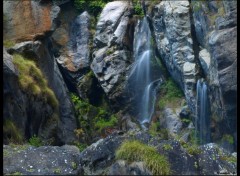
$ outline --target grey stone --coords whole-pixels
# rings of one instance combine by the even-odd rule
[[[79,150],[77,151],[70,146],[65,146],[61,147],[55,146],[43,146],[39,147],[25,146],[17,146],[13,147],[5,145],[4,144],[3,149],[6,154],[3,159],[4,166],[3,171],[4,174],[12,174],[18,172],[25,175],[34,175],[57,174],[72,175],[83,174],[83,170],[79,164],[79,154],[80,154]]]
[[[210,63],[211,59],[210,54],[206,49],[204,49],[200,51],[199,54],[199,59],[202,67],[205,74],[206,75],[208,75],[209,71]]]

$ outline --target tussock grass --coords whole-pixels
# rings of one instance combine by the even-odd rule
[[[46,79],[41,71],[37,66],[35,62],[27,59],[18,54],[14,54],[16,55],[13,55],[13,62],[14,64],[17,68],[19,72],[19,80],[20,88],[24,91],[34,96],[36,96],[48,102],[53,108],[57,108],[59,103],[53,91],[48,87],[48,83]]]
[[[155,148],[142,143],[138,141],[125,141],[116,152],[116,158],[126,160],[130,162],[137,161],[143,161],[146,165],[149,170],[155,175],[169,175],[170,173],[170,165],[167,159],[163,156],[158,153]]]
[[[17,127],[12,120],[8,119],[4,121],[3,128],[3,133],[7,135],[5,136],[8,136],[10,141],[16,143],[20,144],[22,143],[24,138],[23,139],[23,135],[22,133]]]

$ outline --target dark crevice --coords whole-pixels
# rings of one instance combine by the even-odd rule
[[[200,62],[199,57],[199,53],[201,49],[200,47],[200,43],[198,41],[196,32],[194,23],[193,12],[191,7],[190,7],[189,10],[190,19],[191,29],[192,43],[193,41],[192,47],[194,55],[195,61],[196,65],[197,64],[199,71],[199,77],[204,77],[203,74],[204,76],[203,72]],[[191,1],[192,0],[189,0],[190,6],[191,6]]]

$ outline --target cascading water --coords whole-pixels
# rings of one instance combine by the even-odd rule
[[[154,58],[154,54],[151,49],[151,34],[148,23],[146,18],[143,18],[143,20],[139,20],[137,25],[135,29],[134,38],[134,58],[135,60],[134,65],[129,76],[129,81],[133,90],[132,90],[135,95],[134,100],[135,98],[135,104],[137,108],[137,115],[138,121],[142,124],[147,123],[145,122],[150,122],[154,109],[156,94],[156,89],[161,82],[161,78],[156,79],[155,77],[155,81],[151,72],[151,59]]]
[[[207,90],[207,86],[206,82],[202,80],[198,80],[197,83],[197,102],[196,109],[197,107],[196,113],[197,111],[197,117],[195,123],[196,132],[196,136],[199,140],[200,144],[204,144],[210,142],[210,126],[209,111],[209,107]]]

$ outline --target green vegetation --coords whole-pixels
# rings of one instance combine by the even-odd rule
[[[38,147],[42,146],[43,144],[40,138],[35,135],[33,135],[29,140],[29,144],[33,146]]]
[[[22,173],[17,171],[17,172],[12,173],[11,175],[15,175],[13,176],[18,175],[24,175]]]
[[[78,138],[78,140],[83,140],[87,142],[90,142],[93,137],[98,136],[100,135],[105,136],[105,129],[112,128],[114,128],[118,123],[117,116],[108,112],[107,110],[101,107],[96,107],[85,101],[81,99],[77,96],[73,94],[71,94],[71,98],[75,108],[75,113],[79,124],[79,128],[75,130],[75,132]]]
[[[160,91],[160,97],[161,97],[158,103],[160,109],[161,109],[167,105],[173,107],[177,106],[176,105],[183,96],[183,94],[180,88],[174,83],[172,79],[168,78],[170,79],[166,80],[165,84],[161,86]]]
[[[3,43],[4,47],[9,48],[13,47],[16,43],[14,41],[10,40],[4,40]]]
[[[149,134],[151,134],[153,136],[157,136],[161,138],[162,139],[167,140],[169,136],[167,129],[163,128],[160,128],[160,122],[152,122],[149,128]]]
[[[133,0],[134,14],[140,16],[140,17],[144,17],[144,12],[142,8],[139,0]]]
[[[229,144],[233,144],[234,143],[234,139],[233,136],[229,135],[230,134],[225,134],[224,136],[223,134],[222,141],[227,141]]]
[[[127,160],[128,162],[139,161],[143,161],[146,165],[149,170],[155,175],[166,175],[170,174],[170,165],[168,161],[165,157],[165,156],[160,155],[155,148],[142,143],[138,141],[125,141],[116,152],[116,158],[119,159]]]
[[[60,168],[56,168],[55,170],[54,168],[54,173],[56,174],[60,174],[61,173],[61,169]]]
[[[35,96],[44,101],[49,103],[54,109],[58,109],[58,101],[54,93],[48,86],[47,80],[45,78],[41,71],[37,66],[35,62],[22,57],[21,55],[16,54],[14,55],[13,56],[13,62],[14,64],[17,68],[19,72],[19,80],[20,88],[27,93],[31,95]]]
[[[81,11],[79,12],[84,12],[82,11],[87,10],[88,12],[96,17],[99,15],[106,4],[108,2],[110,2],[110,0],[74,0],[74,4],[77,10]]]
[[[13,121],[9,119],[5,119],[7,120],[4,120],[3,126],[3,130],[4,136],[5,136],[9,139],[7,140],[14,143],[20,144],[22,143],[24,138],[23,139],[23,135],[22,133],[17,127]]]
[[[169,144],[163,144],[163,149],[167,151],[172,150],[174,148]]]
[[[201,153],[201,151],[196,144],[191,144],[193,145],[188,145],[186,149],[188,153],[192,155],[196,155]]]
[[[74,171],[75,170],[77,169],[77,163],[73,162],[71,162],[71,165]]]
[[[81,152],[88,147],[88,145],[84,143],[76,142],[72,144],[75,145],[78,147],[78,148],[80,152]]]

